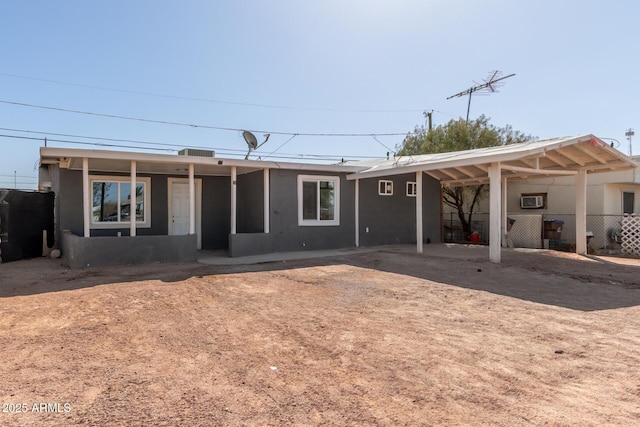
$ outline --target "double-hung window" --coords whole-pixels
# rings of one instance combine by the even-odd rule
[[[135,218],[138,227],[150,227],[150,178],[136,177],[136,187],[135,192],[131,192],[131,182],[128,177],[108,176],[91,176],[90,181],[92,206],[91,217],[91,228],[118,228],[129,227],[131,219]]]
[[[340,178],[335,176],[298,175],[298,225],[303,226],[324,226],[339,225],[339,190]]]

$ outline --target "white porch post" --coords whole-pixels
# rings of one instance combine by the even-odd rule
[[[489,247],[490,261],[496,263],[500,263],[501,259],[501,212],[502,208],[501,201],[501,182],[502,184],[501,175],[500,162],[490,164],[489,171],[488,171],[490,183],[490,210],[489,233]]]
[[[236,222],[237,200],[237,187],[236,183],[237,177],[237,170],[236,166],[232,166],[231,169],[231,213],[230,234],[236,234]]]
[[[137,208],[137,193],[136,189],[137,185],[136,179],[137,171],[137,164],[135,160],[131,160],[130,181],[131,181],[130,188],[130,210],[129,214],[130,224],[130,236],[136,236],[136,228],[137,218],[136,214]]]
[[[508,194],[507,187],[507,179],[505,176],[502,180],[502,206],[501,229],[501,237],[502,247],[507,247],[506,233],[507,211],[507,198]]]
[[[90,237],[91,204],[91,192],[89,186],[88,158],[84,157],[82,162],[83,170],[82,168],[83,186],[83,215],[84,233],[84,237]]]
[[[359,179],[356,179],[355,182],[355,210],[354,208],[355,214],[355,247],[359,247],[359,192]]]
[[[416,174],[416,231],[417,249],[417,253],[423,253],[423,215],[422,206],[423,200],[422,193],[422,171],[418,171]]]
[[[586,206],[587,184],[587,175],[586,170],[580,170],[576,176],[575,180],[576,192],[576,254],[587,254],[586,234],[587,230],[586,221]]]
[[[263,206],[264,210],[263,214],[264,220],[263,218],[264,223],[263,230],[265,234],[270,233],[270,182],[269,178],[270,174],[268,167],[263,170],[263,175],[264,187],[263,191],[264,195],[264,201]]]
[[[188,168],[189,180],[189,234],[196,234],[196,202],[195,187],[194,164],[190,163]]]

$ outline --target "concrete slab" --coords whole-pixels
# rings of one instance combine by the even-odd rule
[[[416,253],[416,245],[390,245],[384,246],[353,248],[348,248],[329,250],[288,252],[236,257],[229,257],[227,251],[199,251],[198,256],[198,262],[210,265],[244,265],[295,260],[350,255],[371,252],[386,251],[400,253]],[[489,246],[477,245],[451,244],[425,244],[423,248],[423,256],[436,256],[463,259],[477,259],[489,257]]]

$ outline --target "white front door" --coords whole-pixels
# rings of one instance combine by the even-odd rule
[[[174,182],[172,185],[172,216],[170,219],[172,223],[172,228],[169,233],[172,235],[185,235],[189,233],[190,224],[189,207],[189,187],[188,183],[184,183]]]
[[[189,184],[187,179],[175,178],[169,178],[168,181],[169,204],[168,209],[168,230],[170,235],[185,235],[189,234],[190,226],[189,203]],[[201,193],[202,183],[200,179],[195,179],[196,189],[196,222],[197,248],[201,250]]]

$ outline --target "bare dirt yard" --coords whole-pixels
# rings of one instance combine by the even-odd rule
[[[58,261],[39,259],[0,264],[0,426],[87,425],[91,426],[336,425],[410,425],[565,426],[640,425],[640,262],[591,257],[545,251],[504,251],[502,264],[492,264],[475,249],[432,245],[422,256],[402,247],[324,258],[243,266],[210,266],[194,263],[166,264],[69,270]]]

